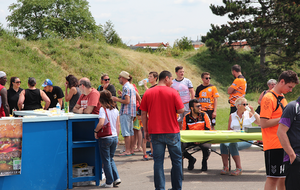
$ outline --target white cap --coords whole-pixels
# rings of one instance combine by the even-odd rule
[[[0,78],[4,77],[5,75],[6,77],[6,73],[2,71],[0,71]]]

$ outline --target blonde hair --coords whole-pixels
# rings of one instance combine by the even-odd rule
[[[244,98],[238,98],[237,100],[236,98],[235,105],[235,106],[240,105],[241,105],[243,101],[247,101],[246,102],[248,101]]]

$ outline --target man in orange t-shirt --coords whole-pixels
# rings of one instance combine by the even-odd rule
[[[247,83],[245,77],[242,75],[241,70],[241,66],[237,65],[232,66],[231,70],[232,74],[235,78],[235,79],[231,85],[228,89],[229,98],[228,102],[229,102],[231,107],[230,112],[230,114],[235,112],[237,110],[235,105],[234,104],[236,100],[236,99],[245,97],[247,87]]]
[[[283,94],[285,94],[292,91],[292,90],[299,81],[297,74],[293,71],[289,70],[290,71],[284,71],[279,77],[278,82],[274,88],[270,92],[266,93],[262,99],[261,104],[261,110],[260,121],[261,123],[263,143],[265,155],[265,163],[266,173],[267,177],[265,185],[265,190],[273,190],[277,188],[279,190],[285,190],[285,179],[283,159],[284,155],[284,151],[281,145],[277,135],[278,124],[282,114],[284,107],[288,104]]]

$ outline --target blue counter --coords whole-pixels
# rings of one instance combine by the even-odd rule
[[[96,185],[99,185],[99,181],[101,177],[101,160],[99,155],[98,142],[93,138],[95,128],[98,122],[98,116],[90,114],[76,114],[72,117],[62,116],[56,117],[40,116],[33,118],[23,118],[22,160],[21,174],[19,175],[0,177],[0,189],[19,190],[30,190],[35,189],[46,190],[63,190],[69,188],[73,188],[73,183],[83,181],[96,181]],[[87,163],[91,166],[94,166],[94,176],[73,178],[72,175],[72,164]],[[18,111],[25,115],[32,115],[32,113]]]

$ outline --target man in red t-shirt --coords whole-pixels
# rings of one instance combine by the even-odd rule
[[[0,118],[5,116],[9,116],[10,113],[9,108],[8,102],[7,99],[7,88],[6,90],[5,85],[7,81],[7,77],[5,72],[1,71],[0,72]]]
[[[85,114],[99,114],[99,110],[101,106],[100,102],[99,101],[100,96],[99,92],[95,89],[91,87],[91,84],[89,79],[87,78],[83,78],[79,80],[79,88],[82,94],[81,95],[78,100],[76,105],[74,106],[73,111],[74,113]]]
[[[167,145],[172,162],[171,178],[172,184],[172,189],[177,190],[182,188],[182,160],[180,136],[180,129],[177,120],[177,114],[180,114],[184,112],[184,106],[178,93],[175,89],[169,88],[172,84],[172,74],[168,71],[162,71],[159,76],[159,84],[154,88],[148,89],[143,96],[143,99],[140,108],[143,111],[141,112],[145,138],[150,142],[150,134],[153,148],[154,166],[154,181],[156,189],[165,189],[165,183],[163,163],[164,163],[165,149]]]

